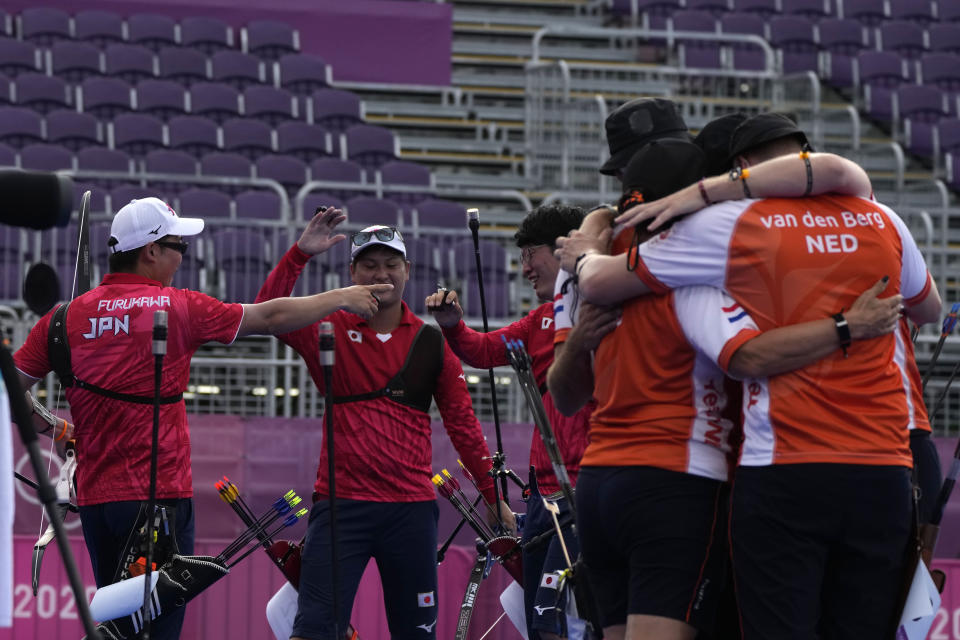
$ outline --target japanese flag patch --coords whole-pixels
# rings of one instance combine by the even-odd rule
[[[541,578],[540,587],[545,588],[554,589],[554,590],[558,589],[559,578],[557,573],[544,573]]]
[[[418,607],[431,607],[435,606],[435,600],[434,591],[429,591],[431,592],[418,593]]]

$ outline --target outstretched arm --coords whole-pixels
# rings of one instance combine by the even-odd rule
[[[368,319],[379,309],[379,295],[393,289],[392,284],[376,284],[347,287],[305,297],[291,297],[277,298],[253,304],[243,304],[244,314],[237,336],[242,336],[254,334],[283,334],[312,325],[338,310],[347,310]]]
[[[807,167],[802,157],[793,154],[772,159],[749,168],[748,183],[753,198],[778,197],[798,197],[831,193],[869,198],[872,194],[872,186],[866,173],[858,164],[837,155],[825,153],[812,153],[807,157],[810,161],[809,192]],[[697,211],[708,204],[745,197],[741,181],[731,181],[726,174],[704,179],[659,200],[634,206],[616,218],[616,223],[634,226],[646,220],[652,220],[648,228],[652,231],[674,218]]]

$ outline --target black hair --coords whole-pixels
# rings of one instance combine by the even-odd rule
[[[518,247],[533,245],[546,245],[553,246],[557,237],[567,235],[569,231],[579,228],[585,216],[584,210],[579,207],[561,204],[553,204],[538,207],[532,210],[523,220],[514,236],[515,242]]]
[[[108,257],[109,273],[127,272],[125,273],[133,272],[142,251],[144,247],[142,246],[137,248],[122,252],[112,253]]]

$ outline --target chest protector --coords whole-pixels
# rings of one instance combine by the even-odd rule
[[[111,399],[140,404],[152,405],[154,401],[153,396],[141,396],[113,391],[84,381],[76,377],[72,370],[70,348],[67,338],[66,325],[66,315],[70,302],[60,305],[52,316],[48,330],[48,356],[53,370],[59,379],[63,387],[68,388],[74,386]],[[184,396],[180,393],[173,396],[160,397],[160,405],[174,404],[182,400]]]
[[[385,397],[399,404],[411,407],[425,413],[429,411],[439,375],[443,368],[444,340],[441,331],[432,325],[423,324],[415,336],[405,361],[400,371],[390,379],[384,388],[364,393],[345,396],[334,396],[333,403],[338,404],[368,400]]]

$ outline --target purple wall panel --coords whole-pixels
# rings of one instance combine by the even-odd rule
[[[269,640],[273,638],[265,617],[265,607],[268,600],[283,584],[283,578],[262,553],[254,553],[189,605],[182,635],[182,640]],[[14,547],[14,625],[12,629],[0,629],[0,640],[49,640],[53,638],[73,639],[83,635],[58,551],[52,547],[44,560],[39,596],[34,598],[30,590],[30,561],[34,536],[16,536]],[[461,600],[473,559],[470,549],[453,547],[439,570],[438,595],[439,612],[437,630],[439,639],[453,637]],[[389,634],[383,609],[383,598],[375,567],[371,563],[362,579],[351,618],[365,640],[389,640]],[[471,627],[470,640],[477,640],[502,612],[497,598],[511,578],[501,569],[497,567],[481,586]],[[89,598],[95,591],[92,573],[81,538],[73,536],[71,545],[80,565],[82,578]],[[520,636],[504,621],[488,636],[488,640],[516,640]],[[205,540],[197,544],[197,554],[214,555],[223,549],[227,540]]]
[[[125,16],[134,13],[157,13],[178,19],[188,16],[210,16],[220,18],[237,29],[251,20],[270,19],[287,22],[299,30],[302,51],[323,56],[333,67],[335,80],[351,81],[449,85],[451,81],[452,29],[452,6],[446,3],[411,2],[395,0],[279,0],[266,4],[259,0],[85,0],[83,8],[113,11]],[[4,9],[11,13],[37,5],[36,0],[4,0]],[[60,8],[72,13],[78,9],[75,0],[44,0],[41,5]]]

